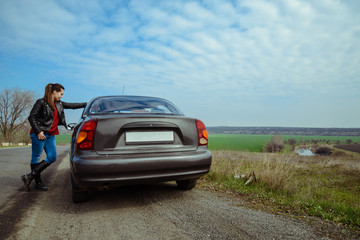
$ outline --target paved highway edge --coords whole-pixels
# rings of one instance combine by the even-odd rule
[[[26,212],[32,206],[36,203],[37,197],[41,194],[46,194],[46,192],[35,190],[29,192],[25,192],[24,187],[20,179],[20,176],[14,176],[14,178],[18,178],[19,182],[19,187],[16,193],[10,196],[7,203],[0,207],[1,210],[0,215],[0,239],[5,239],[10,236],[13,232],[17,231],[16,224],[22,219]],[[70,150],[66,150],[57,157],[57,161],[46,171],[46,179],[48,179],[50,190],[51,192],[51,183],[54,179],[51,178],[52,172],[57,170],[58,166],[64,159],[68,154]],[[30,172],[30,166],[29,169]]]

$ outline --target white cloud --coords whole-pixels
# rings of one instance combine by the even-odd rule
[[[194,1],[149,1],[133,0],[128,2],[98,1],[76,2],[75,1],[44,1],[19,3],[6,1],[0,3],[0,27],[3,33],[0,37],[0,53],[19,56],[62,66],[75,78],[109,92],[116,92],[125,86],[128,92],[134,94],[144,94],[148,92],[164,96],[174,97],[174,93],[180,93],[185,96],[204,99],[204,96],[212,96],[209,100],[213,105],[259,109],[268,103],[264,100],[273,97],[280,99],[294,99],[300,103],[304,95],[318,96],[329,99],[339,95],[339,105],[333,108],[340,108],[341,97],[350,96],[359,99],[360,47],[358,43],[360,32],[359,4],[332,0],[312,1],[289,0],[285,1],[220,1],[216,0]],[[231,117],[236,118],[235,113],[231,112]],[[206,105],[205,101],[198,101],[202,104]],[[234,101],[228,104],[229,98]],[[226,107],[221,111],[228,112]],[[182,102],[187,101],[179,97]],[[249,110],[248,114],[255,114]]]

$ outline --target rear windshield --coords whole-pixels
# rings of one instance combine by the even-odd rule
[[[96,98],[91,104],[87,112],[89,115],[110,114],[164,114],[179,115],[183,115],[181,111],[175,106],[170,102],[164,99],[147,97],[127,96],[129,97],[121,96],[114,96],[110,97]]]

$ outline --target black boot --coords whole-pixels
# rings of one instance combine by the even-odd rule
[[[31,181],[35,178],[36,175],[41,173],[44,169],[45,169],[50,165],[45,161],[44,160],[38,164],[32,169],[31,173],[21,176],[21,180],[23,181],[25,189],[27,192],[30,191],[30,185]]]
[[[37,182],[35,177],[35,189],[45,191],[49,190],[48,189],[43,183],[40,176],[39,177]]]
[[[33,176],[31,174],[30,172],[30,174],[26,174],[22,176],[21,175],[21,180],[23,181],[26,192],[30,191],[30,184],[33,179]]]
[[[34,176],[35,184],[35,189],[45,191],[46,191],[49,189],[43,184],[40,173],[38,173]],[[32,164],[31,167],[32,172],[39,164],[39,163],[37,164]]]

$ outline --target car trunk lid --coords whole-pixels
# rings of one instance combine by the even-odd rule
[[[197,131],[194,119],[181,116],[155,116],[157,117],[141,116],[102,116],[98,118],[97,129],[95,135],[95,151],[100,155],[104,154],[108,155],[117,154],[145,154],[168,152],[177,152],[192,151],[197,149]]]

